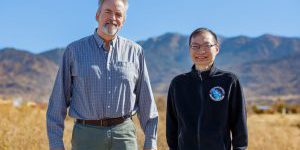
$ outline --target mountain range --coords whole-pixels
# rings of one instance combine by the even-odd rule
[[[216,64],[219,68],[236,73],[241,80],[247,100],[253,100],[277,98],[288,99],[300,99],[300,38],[283,37],[267,34],[255,38],[244,36],[240,36],[229,38],[220,36],[221,48],[216,60]],[[27,51],[10,48],[5,48],[0,51],[0,96],[5,97],[19,96],[27,100],[32,100],[42,102],[47,102],[52,89],[55,78],[61,58],[65,49],[61,48],[52,49],[38,54],[34,54]],[[167,33],[160,36],[147,39],[143,41],[138,41],[144,50],[153,90],[155,94],[166,95],[171,79],[179,74],[190,71],[192,64],[189,54],[188,45],[188,36],[175,33]]]

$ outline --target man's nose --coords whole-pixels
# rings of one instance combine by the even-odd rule
[[[197,51],[194,51],[198,54],[202,54],[206,53],[206,50],[202,49],[198,49]]]
[[[200,49],[199,53],[202,54],[203,54],[207,51],[206,50]]]
[[[109,19],[114,20],[116,20],[115,14],[113,13],[112,12],[109,16]]]

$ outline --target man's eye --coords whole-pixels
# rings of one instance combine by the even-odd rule
[[[105,11],[106,14],[110,14],[112,12],[108,11]]]
[[[121,16],[122,18],[122,14],[118,13],[116,13],[116,16],[120,18]]]

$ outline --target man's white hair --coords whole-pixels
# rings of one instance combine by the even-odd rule
[[[124,2],[125,8],[125,13],[128,9],[128,0],[122,0],[123,4]],[[105,0],[98,0],[98,12],[100,10],[101,6]]]

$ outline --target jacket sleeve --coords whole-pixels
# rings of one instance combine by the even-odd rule
[[[167,106],[166,123],[166,135],[167,143],[169,147],[170,150],[177,150],[178,144],[178,128],[177,115],[176,110],[174,104],[174,89],[173,82],[172,82],[169,88],[167,100]]]
[[[231,88],[230,97],[230,129],[232,133],[232,142],[233,150],[244,150],[247,148],[248,142],[247,120],[246,104],[245,101],[242,88],[238,79],[236,79],[233,83]]]

